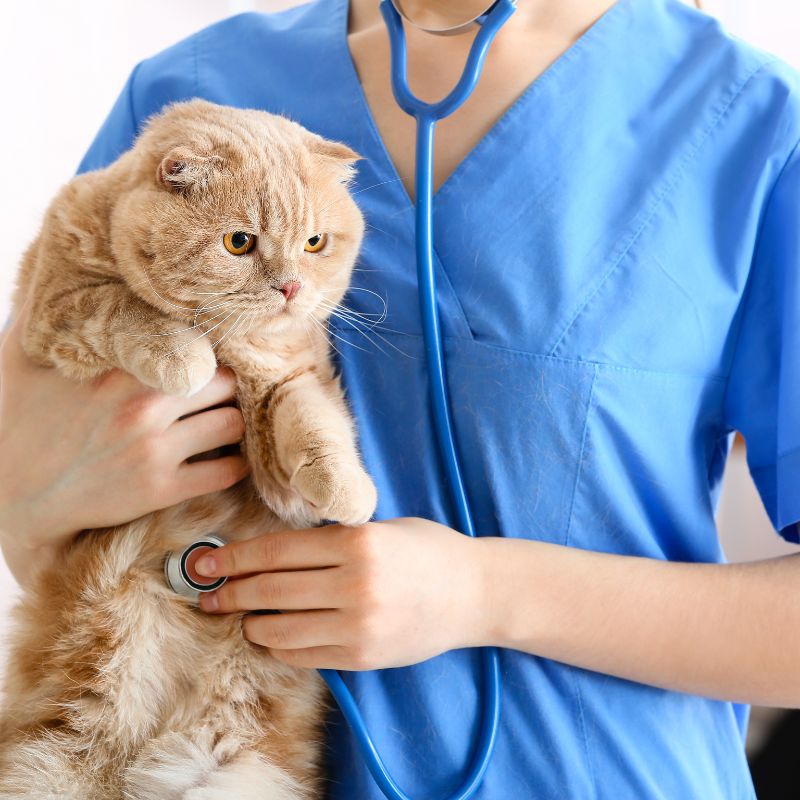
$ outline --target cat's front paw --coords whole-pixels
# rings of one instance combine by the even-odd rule
[[[316,456],[301,464],[295,471],[290,482],[291,488],[298,492],[311,507],[315,515],[321,520],[328,520],[347,525],[358,525],[367,522],[374,512],[377,502],[377,491],[372,480],[357,461],[353,462],[334,456]]]
[[[143,346],[140,340],[129,353],[124,368],[145,384],[168,394],[190,396],[196,393],[209,383],[214,376],[217,366],[215,356],[208,339],[195,331],[190,331],[155,337]]]

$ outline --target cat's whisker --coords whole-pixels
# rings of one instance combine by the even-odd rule
[[[173,355],[209,334],[221,325],[236,313],[235,309],[219,322],[201,335],[187,342],[166,354],[168,356]]]
[[[221,311],[205,321],[201,322],[203,323],[197,322],[192,326],[185,328],[167,332],[152,334],[120,334],[126,337],[139,338],[148,338],[170,336],[197,329],[201,325],[212,321],[222,315],[225,311]]]
[[[353,196],[392,182],[397,182],[401,180],[400,178],[394,178],[364,187],[356,191],[350,192],[350,195]],[[317,211],[317,215],[321,215],[336,202],[335,200],[323,206]]]
[[[383,322],[386,317],[386,314],[381,315],[377,320],[367,318],[374,315],[363,314],[343,306],[335,306],[327,301],[323,301],[318,305],[322,308],[337,316],[344,316],[365,326],[371,330],[380,325],[381,330],[399,335],[410,335],[405,332],[385,326]]]
[[[330,299],[324,298],[325,292],[322,292],[324,301],[327,303],[363,316],[383,316],[386,312],[386,308],[380,312],[357,312],[356,310],[344,305],[341,303],[333,303]]]
[[[216,347],[236,330],[240,323],[243,318],[246,318],[246,311],[244,311],[239,313],[239,315],[237,318],[227,331],[223,334],[219,340],[212,345],[212,350],[216,349]]]
[[[337,317],[347,324],[356,331],[361,334],[376,348],[385,355],[389,355],[378,343],[374,341],[352,321],[337,314],[332,314],[332,316]],[[363,347],[358,349],[364,349]]]
[[[234,302],[233,300],[229,300],[212,307],[207,310],[200,308],[195,311],[194,318],[194,324],[198,325],[198,317],[209,313],[217,309],[222,308],[223,310],[204,320],[200,321],[202,324],[207,323],[212,321],[218,317],[228,309]]]
[[[338,353],[344,360],[349,360],[344,354],[329,337],[332,335],[346,344],[351,344],[331,331],[330,328],[324,325],[318,320],[312,316],[307,318],[309,319],[318,327],[325,337],[329,344],[337,354]]]
[[[365,312],[358,312],[348,307],[338,304],[333,304],[328,301],[322,300],[319,305],[322,307],[332,311],[338,311],[362,320],[367,324],[374,326],[381,324],[386,319],[387,315],[386,310],[380,314]],[[370,319],[373,317],[377,317],[377,319]]]
[[[387,184],[391,182],[397,182],[401,180],[399,177],[397,178],[391,179],[374,184],[371,185],[350,193],[352,195],[356,195],[365,191],[376,188],[383,185]]]
[[[195,309],[191,307],[184,307],[164,298],[155,288],[144,266],[142,266],[142,271],[153,293],[166,304],[178,309],[183,310],[194,311]]]
[[[308,319],[304,319],[303,322],[303,326],[308,339],[313,348],[313,340],[311,336],[311,333],[308,326]]]
[[[147,272],[145,267],[142,267],[142,272],[153,292],[164,302],[178,309],[194,311],[196,308],[182,306],[166,298],[156,290]],[[235,295],[240,291],[238,290],[228,290],[224,291],[212,292],[192,291],[191,294],[198,296],[216,296]]]
[[[323,323],[318,323],[329,335],[334,337],[342,342],[358,349],[364,352],[368,352],[366,349],[349,341],[336,333],[336,332],[332,330],[330,326],[325,326],[321,324]]]
[[[349,285],[347,286],[343,286],[333,287],[323,294],[341,290],[354,291],[361,291],[372,295],[380,300],[384,307],[384,309],[388,309],[388,301],[376,292],[362,287]]]
[[[350,325],[353,329],[359,333],[384,354],[389,355],[386,351],[363,330],[359,325],[366,325],[366,323],[346,317],[337,312],[333,312],[332,315],[340,319]],[[370,332],[376,336],[387,345],[402,355],[409,358],[415,358],[398,347],[379,333],[370,328]]]
[[[370,320],[363,320],[349,314],[338,308],[327,307],[320,305],[331,317],[335,317],[362,325],[367,329],[371,330],[377,326],[377,322]]]
[[[204,313],[229,305],[236,301],[232,298],[213,305],[209,305],[201,306],[195,309],[196,313]]]
[[[382,302],[383,307],[381,312],[356,312],[348,307],[340,303],[335,304],[337,309],[360,317],[366,320],[370,317],[377,316],[376,323],[383,323],[388,316],[388,302],[378,294],[370,290],[364,289],[361,287],[350,287],[356,290],[364,291],[377,297]],[[327,300],[324,296],[328,292],[322,292],[323,297],[323,301],[333,305],[330,300]]]
[[[370,229],[375,230],[388,236],[389,235],[387,232],[380,228],[369,223],[365,223],[366,227]]]

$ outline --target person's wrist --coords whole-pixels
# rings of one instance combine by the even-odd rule
[[[536,564],[546,557],[546,545],[540,542],[522,539],[499,537],[480,537],[474,540],[479,558],[479,593],[468,603],[475,611],[475,620],[476,633],[481,637],[477,645],[519,649],[523,641],[527,647],[536,633],[537,623],[542,623],[542,614],[534,605],[534,595],[530,588],[536,583]]]
[[[0,508],[0,550],[8,568],[19,585],[24,588],[29,588],[34,576],[42,569],[46,569],[57,557],[58,544],[53,540],[35,538],[28,533],[24,526],[11,511],[7,506]]]
[[[462,641],[460,647],[501,646],[504,627],[503,614],[501,610],[501,598],[497,590],[498,568],[497,537],[464,537],[463,547],[465,552],[466,567],[462,567],[462,574],[459,580],[453,582],[459,594],[453,601],[461,618]]]
[[[21,553],[30,552],[34,554],[56,550],[75,536],[78,531],[73,531],[45,518],[40,518],[34,511],[32,502],[16,503],[0,498],[0,543],[4,548],[10,548]]]

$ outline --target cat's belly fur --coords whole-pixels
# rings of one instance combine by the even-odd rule
[[[166,800],[197,797],[312,798],[319,795],[320,728],[328,695],[317,672],[287,667],[241,636],[241,615],[206,615],[167,588],[162,571],[166,551],[181,549],[204,533],[215,532],[230,540],[248,538],[283,526],[257,499],[246,482],[230,491],[194,500],[121,527],[84,536],[69,549],[58,568],[40,576],[38,587],[27,593],[15,611],[16,622],[6,680],[5,708],[0,735],[0,797]],[[170,762],[181,764],[190,788],[157,784]],[[200,791],[216,782],[221,787],[218,794]],[[24,791],[25,780],[36,782]]]

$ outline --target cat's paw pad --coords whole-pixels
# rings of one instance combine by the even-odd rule
[[[160,347],[153,347],[147,352],[143,350],[136,357],[131,370],[134,375],[145,384],[168,394],[190,396],[198,392],[210,382],[214,376],[217,366],[213,350],[205,337],[197,338],[198,334],[194,332],[194,340],[180,340],[178,336],[163,337],[166,342],[160,343]]]
[[[317,456],[300,465],[295,472],[290,483],[291,488],[298,492],[311,507],[315,515],[321,520],[328,520],[347,525],[358,525],[367,522],[374,512],[377,502],[377,492],[372,480],[359,463],[352,463],[334,456]]]

